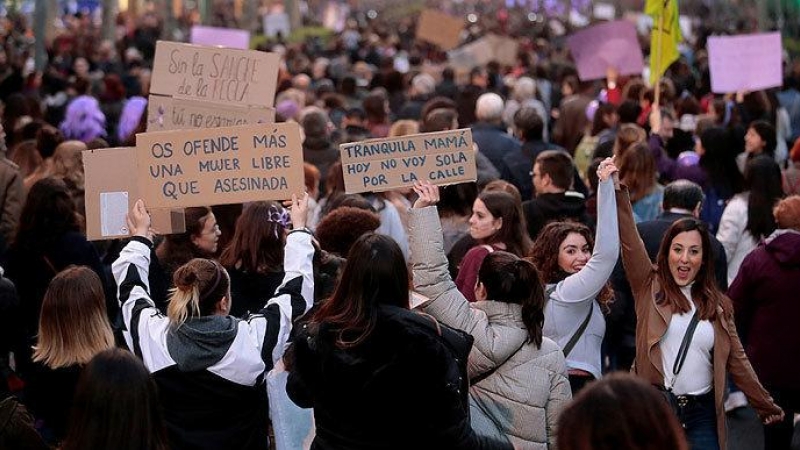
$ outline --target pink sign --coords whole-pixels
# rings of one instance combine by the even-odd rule
[[[580,79],[584,81],[605,78],[607,69],[614,67],[620,75],[642,74],[644,66],[643,55],[638,40],[635,25],[625,20],[619,20],[589,27],[570,36],[567,41],[572,55],[576,63]]]
[[[250,39],[250,32],[245,30],[221,28],[201,26],[193,26],[191,30],[190,41],[193,44],[212,46],[220,46],[229,48],[242,49],[246,50],[249,49]]]
[[[728,93],[742,91],[754,91],[782,85],[782,45],[780,33],[770,33],[734,36],[725,36],[709,37],[707,42],[712,90],[715,93]]]

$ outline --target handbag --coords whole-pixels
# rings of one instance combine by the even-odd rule
[[[698,314],[696,310],[691,319],[678,351],[674,362],[672,371],[674,375],[670,386],[666,386],[656,385],[656,388],[661,392],[664,399],[667,404],[678,417],[680,413],[680,407],[678,399],[672,390],[674,383],[684,364],[694,333],[699,321]]]

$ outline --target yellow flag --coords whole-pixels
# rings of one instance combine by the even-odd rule
[[[679,13],[677,0],[646,0],[645,13],[653,17],[654,23],[651,35],[650,62],[650,85],[655,85],[671,63],[679,58],[678,46],[682,39],[679,23]]]

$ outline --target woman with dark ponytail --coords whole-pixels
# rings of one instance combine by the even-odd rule
[[[129,228],[134,235],[112,267],[119,289],[119,300],[125,327],[124,336],[129,347],[153,375],[157,383],[171,448],[213,449],[226,448],[267,450],[269,442],[267,432],[267,402],[264,376],[282,356],[294,322],[313,305],[312,235],[305,227],[308,199],[307,194],[299,200],[293,196],[291,212],[292,230],[286,236],[283,264],[284,278],[275,292],[263,292],[261,309],[245,321],[229,316],[231,308],[230,277],[222,265],[214,260],[196,257],[177,269],[173,277],[174,286],[165,317],[157,310],[149,294],[148,273],[152,244],[149,216],[142,201],[137,201],[129,216]]]
[[[518,449],[555,448],[556,425],[559,414],[571,397],[564,356],[558,344],[543,336],[545,294],[538,272],[532,263],[508,252],[494,251],[487,255],[480,266],[475,293],[477,302],[470,304],[451,279],[444,250],[441,227],[435,205],[439,201],[438,188],[427,183],[418,183],[415,190],[419,196],[409,216],[410,251],[415,290],[430,299],[421,309],[445,324],[469,332],[475,340],[468,362],[468,373],[471,379],[470,398],[473,428],[480,434],[495,438],[505,438]]]

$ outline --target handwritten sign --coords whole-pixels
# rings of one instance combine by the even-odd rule
[[[717,93],[727,93],[741,91],[754,91],[782,85],[782,46],[780,33],[768,33],[736,36],[716,37],[709,37],[707,43],[712,92]]]
[[[589,27],[570,36],[567,41],[572,55],[576,63],[580,79],[585,81],[605,78],[607,68],[614,67],[622,75],[642,74],[644,64],[643,55],[639,44],[635,26],[626,20],[619,20]]]
[[[238,49],[248,49],[250,42],[250,32],[246,30],[223,28],[196,25],[192,27],[190,34],[190,42],[193,44],[215,46],[220,46]]]
[[[461,129],[449,131],[412,135],[383,139],[377,139],[360,142],[341,144],[340,148],[346,193],[373,192],[384,191],[413,185],[416,180],[428,180],[437,185],[453,184],[475,180],[477,173],[471,129]]]
[[[176,99],[157,95],[150,95],[148,103],[148,113],[147,132],[164,131],[180,129],[213,128],[275,122],[275,108],[259,107],[238,107],[191,100]]]
[[[293,193],[302,193],[304,189],[304,176],[300,129],[298,123],[283,123],[185,131],[171,131],[137,134],[138,176],[142,196],[148,205],[154,207],[184,207],[238,203],[259,200],[278,200],[290,198]]]
[[[273,107],[278,74],[279,58],[277,54],[254,51],[201,46],[164,41],[157,41],[150,93],[184,99],[195,100],[241,106],[250,106]]]
[[[422,10],[417,27],[416,38],[439,46],[441,49],[446,51],[455,48],[460,43],[460,35],[464,28],[464,19],[453,17],[444,13],[431,9]]]

